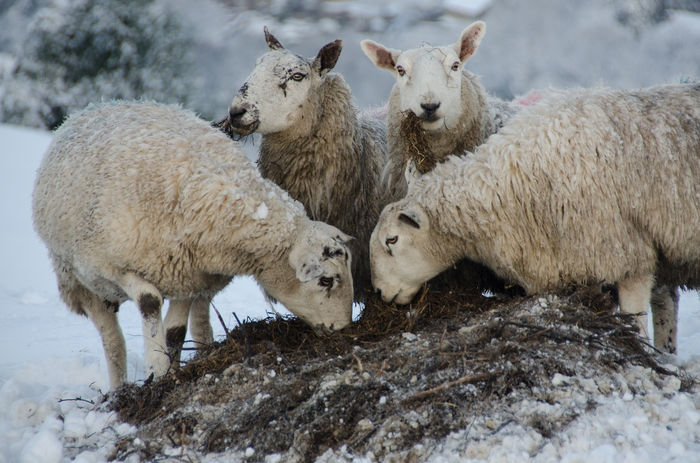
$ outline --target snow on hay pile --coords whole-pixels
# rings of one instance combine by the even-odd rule
[[[497,299],[452,292],[427,295],[427,290],[407,310],[384,304],[376,297],[369,299],[360,322],[328,338],[319,338],[298,320],[282,318],[243,323],[228,333],[226,340],[197,355],[179,371],[156,382],[125,386],[110,397],[109,405],[122,419],[139,427],[137,433],[121,441],[114,457],[122,459],[135,452],[149,460],[173,454],[185,458],[216,452],[264,459],[264,455],[273,455],[272,461],[312,461],[322,455],[337,460],[361,455],[382,461],[422,461],[452,432],[467,429],[467,446],[512,423],[544,443],[606,397],[691,387],[693,383],[659,367],[640,342],[632,317],[615,313],[611,296],[590,289],[542,298]]]

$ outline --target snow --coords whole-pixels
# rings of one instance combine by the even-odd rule
[[[0,338],[0,463],[57,463],[71,461],[92,463],[107,461],[119,439],[136,432],[133,426],[119,422],[114,414],[95,406],[107,389],[107,373],[99,336],[88,320],[70,313],[60,300],[45,248],[33,231],[31,220],[31,194],[35,171],[50,140],[50,133],[0,124],[0,143],[3,147],[0,169],[0,194],[4,223],[0,230],[0,320],[4,333]],[[538,453],[538,461],[689,461],[700,456],[700,396],[680,392],[671,377],[665,387],[643,397],[626,391],[598,398],[600,404],[593,412],[585,413]],[[507,426],[499,431],[497,444],[491,439],[484,439],[484,447],[460,448],[464,434],[451,434],[430,461],[440,462],[455,461],[451,456],[462,455],[469,461],[515,461],[541,443],[541,437]],[[213,300],[228,327],[235,326],[234,312],[240,319],[265,317],[270,307],[252,278],[238,278]],[[679,356],[675,361],[700,374],[700,298],[695,292],[685,292],[681,300],[679,331]],[[137,309],[132,303],[125,303],[119,314],[128,348],[128,381],[141,381],[144,377],[141,325]],[[552,377],[552,383],[566,389],[567,384],[580,379],[560,376]],[[212,312],[213,327],[217,337],[223,336],[223,329]],[[256,213],[262,216],[266,209],[262,203]],[[524,403],[523,409],[537,405]],[[276,306],[275,310],[284,312],[284,307]]]
[[[253,215],[253,219],[258,220],[263,220],[267,218],[268,214],[268,208],[264,201],[258,207],[256,210]]]
[[[60,300],[46,249],[31,229],[31,194],[35,172],[51,137],[47,132],[0,124],[0,209],[3,219],[0,229],[0,344],[0,463],[59,463],[68,462],[95,463],[109,460],[121,438],[135,434],[136,429],[97,405],[108,385],[103,350],[97,332],[88,319],[71,314]],[[561,393],[552,405],[525,401],[519,404],[521,413],[531,413],[540,407],[582,401],[581,388],[594,397],[595,408],[580,404],[580,414],[571,424],[549,440],[516,425],[476,421],[470,428],[451,434],[433,450],[427,461],[438,463],[459,461],[478,462],[538,461],[587,462],[700,462],[700,393],[680,392],[677,378],[669,377],[661,384],[653,384],[647,371],[633,366],[618,384],[598,384],[592,379],[555,375],[551,380]],[[489,46],[479,50],[473,69],[492,90],[515,94],[550,85],[593,85],[603,78],[606,84],[627,87],[671,81],[677,76],[697,78],[698,50],[692,46],[700,30],[700,15],[678,11],[652,33],[636,35],[611,27],[612,17],[587,11],[575,16],[565,2],[521,19],[517,2],[512,2],[512,14],[504,13],[503,21],[489,20]],[[264,317],[271,310],[287,313],[281,305],[271,307],[252,278],[238,278],[213,300],[228,327],[236,326],[235,313],[239,319]],[[700,375],[700,295],[687,291],[681,296],[678,340],[679,356],[668,359],[672,367],[679,365],[695,376]],[[370,67],[350,39],[338,68],[351,83],[362,105],[385,98],[393,80]],[[118,314],[127,343],[128,381],[144,380],[143,347],[140,316],[133,303],[125,303]],[[469,21],[447,19],[436,28],[402,32],[395,28],[386,36],[372,37],[393,46],[413,47],[420,38],[443,44],[445,35],[454,38]],[[307,21],[288,21],[278,35],[292,44],[317,32]],[[213,76],[227,75],[224,102],[253,66],[246,63],[235,66],[239,75],[212,71]],[[250,14],[232,25],[249,26],[257,47],[264,47],[260,37],[263,23],[271,19]],[[444,1],[445,7],[481,9],[495,15],[490,1],[450,1]],[[234,461],[257,455],[250,447],[243,452],[202,457],[202,461]],[[262,49],[241,46],[233,56],[253,59]],[[321,456],[322,461],[346,461],[344,449]],[[313,38],[305,55],[312,56],[324,38]],[[212,324],[216,338],[225,331],[212,311]],[[206,38],[215,45],[221,31],[211,27]],[[269,211],[262,202],[254,214],[263,219]],[[619,386],[636,383],[646,394]],[[479,436],[479,442],[466,445],[465,436]],[[532,29],[539,31],[530,41],[521,39]],[[564,61],[560,49],[575,50]],[[568,15],[571,21],[557,21],[555,14]],[[580,31],[572,37],[564,33],[567,27]],[[351,461],[375,461],[368,457],[351,457]],[[10,56],[2,55],[0,60],[9,67]],[[323,35],[339,33],[330,25]],[[582,35],[586,35],[585,48],[578,47]],[[132,454],[126,461],[137,463],[140,459]],[[221,94],[218,87],[211,98],[218,100]],[[389,6],[398,9],[399,2],[389,2]],[[525,21],[538,17],[537,24]]]

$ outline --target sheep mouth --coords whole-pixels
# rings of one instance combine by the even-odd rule
[[[434,113],[430,114],[422,113],[419,117],[420,120],[427,123],[433,123],[439,121],[442,117]]]
[[[260,124],[259,119],[249,124],[241,124],[239,123],[235,124],[231,122],[230,125],[232,131],[236,134],[240,136],[246,136],[251,134],[256,131]]]

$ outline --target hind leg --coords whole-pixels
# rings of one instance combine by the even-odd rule
[[[189,323],[190,331],[196,347],[198,349],[213,342],[213,334],[210,319],[210,311],[211,297],[202,296],[192,300]]]
[[[64,302],[76,313],[87,316],[93,323],[97,329],[101,337],[108,370],[110,389],[115,389],[126,381],[126,352],[125,341],[117,317],[118,303],[112,303],[102,300],[80,283],[66,266],[55,265],[60,295]]]
[[[123,290],[138,306],[142,316],[142,324],[145,348],[145,354],[146,376],[153,374],[156,378],[166,373],[170,365],[164,331],[161,310],[163,299],[157,288],[145,280],[133,273],[126,273],[120,277],[118,283]]]
[[[640,330],[640,334],[649,339],[647,327],[647,313],[650,302],[653,283],[653,275],[642,275],[628,278],[628,279],[618,282],[617,287],[619,300],[620,310],[625,313],[637,315],[637,322]]]
[[[678,288],[670,286],[657,286],[652,290],[651,304],[653,325],[654,341],[654,346],[658,349],[670,353],[676,353],[677,345],[677,327],[679,296]]]

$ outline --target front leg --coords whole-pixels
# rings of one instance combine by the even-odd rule
[[[180,299],[176,300],[170,299],[169,306],[165,319],[165,333],[167,350],[171,363],[171,368],[179,368],[180,364],[181,351],[185,340],[187,327],[187,321],[189,316],[191,303],[191,299]]]
[[[653,285],[653,275],[649,274],[647,275],[639,275],[631,277],[617,283],[620,310],[624,313],[636,315],[637,322],[641,333],[648,341],[650,339],[647,328],[647,313],[651,298],[651,293]]]
[[[142,316],[142,325],[144,338],[146,375],[152,374],[156,377],[160,377],[167,372],[170,362],[167,351],[161,311],[163,299],[158,289],[150,283],[133,273],[126,273],[119,278],[118,283],[123,290],[138,306]]]

